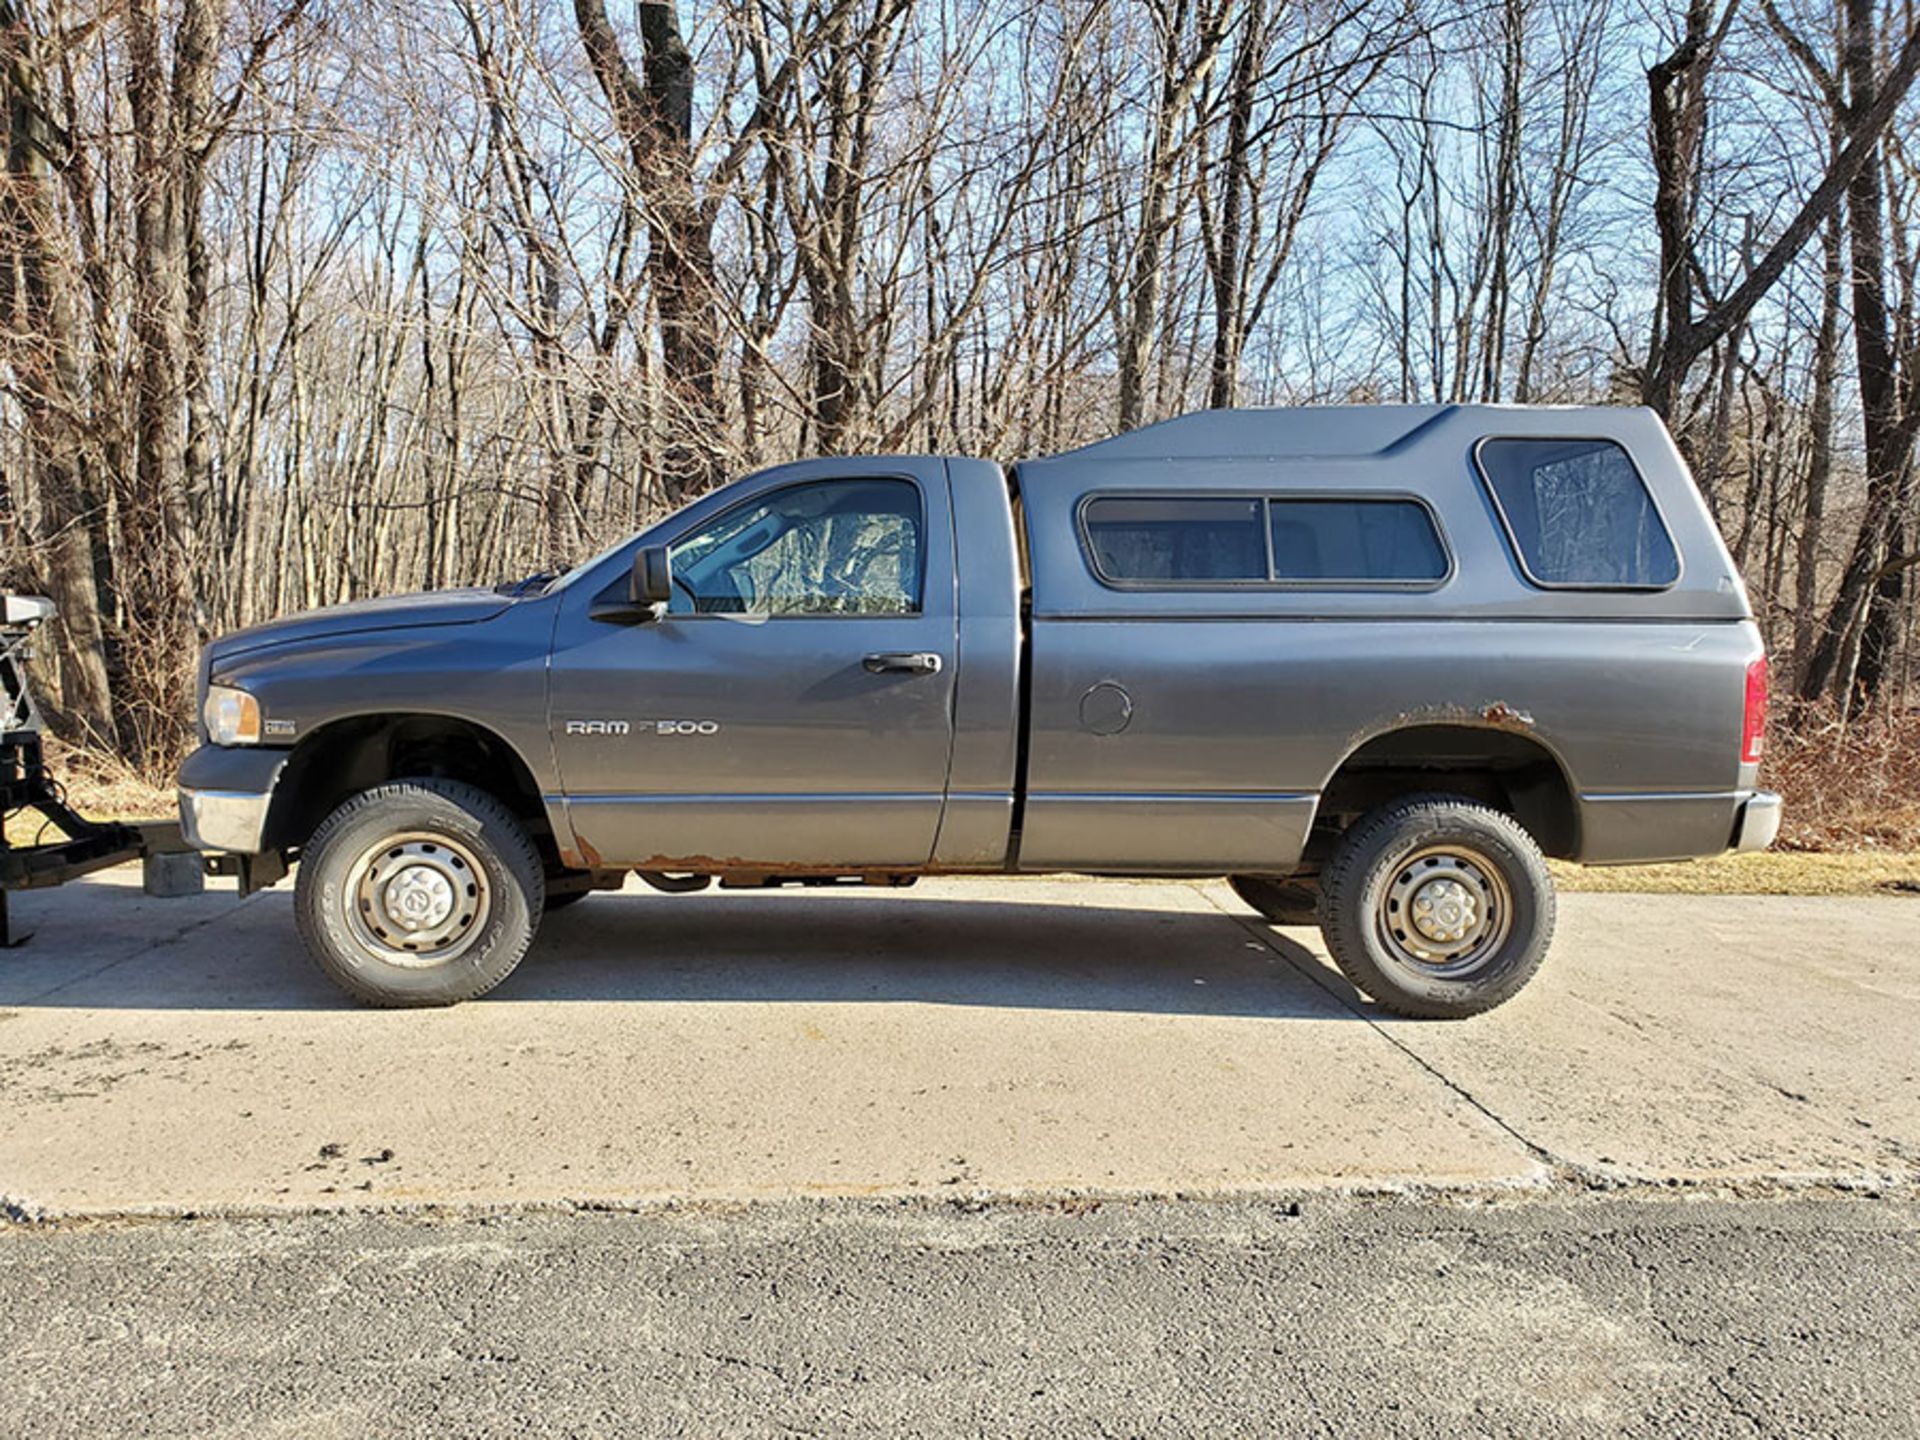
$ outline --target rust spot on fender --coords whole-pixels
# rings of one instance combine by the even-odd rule
[[[1535,724],[1532,715],[1516,708],[1504,701],[1494,701],[1483,708],[1479,715],[1483,722],[1497,728],[1519,731],[1530,731]]]
[[[1349,735],[1344,750],[1348,754],[1367,743],[1399,731],[1426,725],[1452,725],[1495,729],[1517,734],[1531,734],[1535,727],[1534,716],[1503,700],[1494,700],[1477,708],[1467,705],[1445,704],[1425,706],[1404,710],[1380,722],[1363,727]]]
[[[723,857],[704,854],[655,854],[633,863],[629,868],[634,870],[676,873],[686,872],[720,874],[734,873],[779,874],[817,873],[835,868],[828,864],[777,864],[751,860],[738,856]]]

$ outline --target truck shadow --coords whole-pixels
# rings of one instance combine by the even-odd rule
[[[1035,900],[914,898],[892,892],[663,895],[602,894],[547,917],[533,948],[514,975],[477,1005],[566,1002],[751,1003],[888,1003],[1279,1018],[1357,1019],[1361,1014],[1335,997],[1345,983],[1301,941],[1313,937],[1206,909]],[[358,1010],[313,967],[296,938],[289,894],[273,891],[240,905],[217,895],[195,901],[189,918],[116,885],[59,891],[34,919],[38,932],[29,947],[0,954],[0,1008]],[[1130,899],[1117,885],[1099,895],[1101,901]]]

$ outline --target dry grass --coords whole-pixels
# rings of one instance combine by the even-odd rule
[[[87,816],[128,819],[162,817],[175,813],[177,801],[173,788],[153,785],[120,759],[68,746],[50,737],[46,743],[46,756],[50,770],[65,789],[70,803]]]
[[[49,736],[44,745],[49,769],[66,793],[68,803],[87,818],[128,820],[171,817],[178,810],[175,794],[143,780],[130,766],[116,758],[70,747]],[[8,841],[19,846],[60,837],[58,831],[34,811],[7,817],[5,831]]]
[[[1734,854],[1708,860],[1647,866],[1589,867],[1550,861],[1558,889],[1572,893],[1737,894],[1843,896],[1920,894],[1920,853],[1859,852],[1827,853],[1776,850],[1757,854]]]

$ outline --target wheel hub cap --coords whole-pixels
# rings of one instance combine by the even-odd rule
[[[341,900],[345,916],[357,942],[371,954],[388,964],[420,968],[447,963],[466,952],[480,936],[491,905],[484,870],[465,845],[440,835],[412,834],[395,836],[366,851],[355,864]]]
[[[1460,882],[1450,877],[1424,882],[1415,890],[1411,908],[1414,927],[1427,939],[1444,943],[1456,942],[1462,939],[1478,924],[1479,908],[1474,898]]]
[[[382,899],[385,911],[399,928],[411,932],[435,929],[444,924],[454,905],[453,888],[446,875],[425,865],[408,865],[385,885]]]
[[[1397,863],[1378,893],[1376,924],[1381,939],[1392,958],[1424,975],[1457,979],[1479,968],[1498,952],[1512,930],[1512,904],[1508,887],[1495,863],[1467,847],[1450,843],[1418,850]]]

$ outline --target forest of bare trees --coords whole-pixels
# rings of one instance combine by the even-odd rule
[[[53,595],[63,611],[39,675],[61,733],[161,772],[185,740],[194,658],[205,636],[280,613],[375,593],[498,580],[568,565],[734,472],[803,453],[918,450],[1018,459],[1206,405],[1469,400],[1653,405],[1679,437],[1747,578],[1784,693],[1866,725],[1915,705],[1920,532],[1915,450],[1920,424],[1920,14],[1909,0],[620,0],[0,0],[0,310],[0,585]]]

